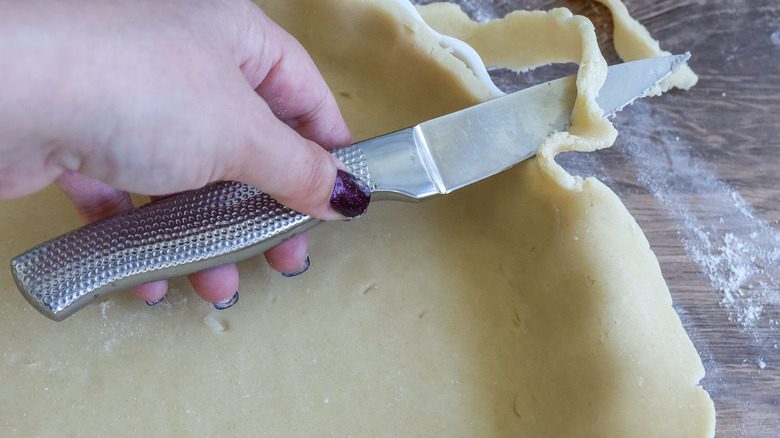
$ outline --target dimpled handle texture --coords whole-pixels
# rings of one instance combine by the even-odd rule
[[[210,267],[237,261],[260,253],[317,225],[320,221],[292,210],[280,204],[268,195],[242,183],[223,181],[195,190],[177,194],[83,227],[46,242],[16,257],[10,265],[18,287],[27,300],[41,313],[56,321],[63,320],[85,306],[110,294],[137,285],[187,274]],[[360,148],[354,145],[333,152],[351,171],[373,188],[371,176]]]

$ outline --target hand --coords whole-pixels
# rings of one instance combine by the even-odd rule
[[[344,218],[329,202],[341,163],[324,150],[351,144],[352,138],[329,89],[302,46],[248,1],[170,0],[162,2],[151,0],[106,2],[98,0],[31,0],[23,2],[0,2],[0,96],[0,199],[30,194],[55,180],[76,206],[85,221],[91,222],[131,207],[128,191],[156,196],[196,188],[217,180],[237,180],[254,186],[294,209],[326,220]],[[237,291],[238,272],[233,265],[215,268],[189,276],[194,289],[203,298],[213,303],[228,302]],[[294,273],[307,263],[306,236],[300,236],[266,252],[268,263],[279,272]],[[163,282],[137,287],[134,293],[149,303],[164,298],[167,285]]]

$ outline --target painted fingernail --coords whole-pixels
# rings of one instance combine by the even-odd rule
[[[283,276],[287,278],[294,277],[303,273],[310,267],[310,260],[308,256],[307,255],[306,259],[301,267],[296,271],[292,272],[282,273]]]
[[[167,295],[164,295],[163,297],[155,301],[146,301],[146,304],[149,306],[153,306],[160,303],[160,302],[164,301]]]
[[[239,298],[239,295],[237,291],[232,298],[228,300],[223,302],[213,303],[213,306],[218,310],[224,310],[229,308],[238,302]]]
[[[336,181],[330,200],[330,204],[333,209],[340,214],[348,218],[356,218],[362,216],[366,211],[369,205],[371,192],[369,187],[361,180],[355,176],[345,171],[338,169]]]

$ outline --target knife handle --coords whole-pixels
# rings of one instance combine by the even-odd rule
[[[222,181],[202,188],[173,195],[85,226],[50,240],[14,258],[11,263],[14,279],[20,291],[36,310],[56,321],[61,321],[82,308],[111,294],[134,286],[196,272],[207,268],[237,261],[260,253],[314,227],[322,221],[286,208],[268,195],[248,185],[231,181]],[[331,152],[355,175],[374,188],[363,151],[357,144]]]

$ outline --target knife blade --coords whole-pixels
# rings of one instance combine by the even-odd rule
[[[286,208],[266,194],[244,184],[223,180],[197,190],[180,193],[77,229],[30,249],[12,260],[11,269],[16,284],[22,294],[34,308],[52,320],[61,321],[84,307],[113,293],[141,284],[188,274],[214,266],[235,262],[260,253],[315,226],[322,221]],[[539,143],[550,134],[567,129],[576,94],[575,77],[570,76],[539,85],[395,132],[333,151],[349,170],[369,185],[373,200],[389,199],[419,201],[450,192],[493,175],[535,155]],[[685,63],[689,54],[637,61],[611,66],[597,101],[605,114],[610,115],[642,96]]]

